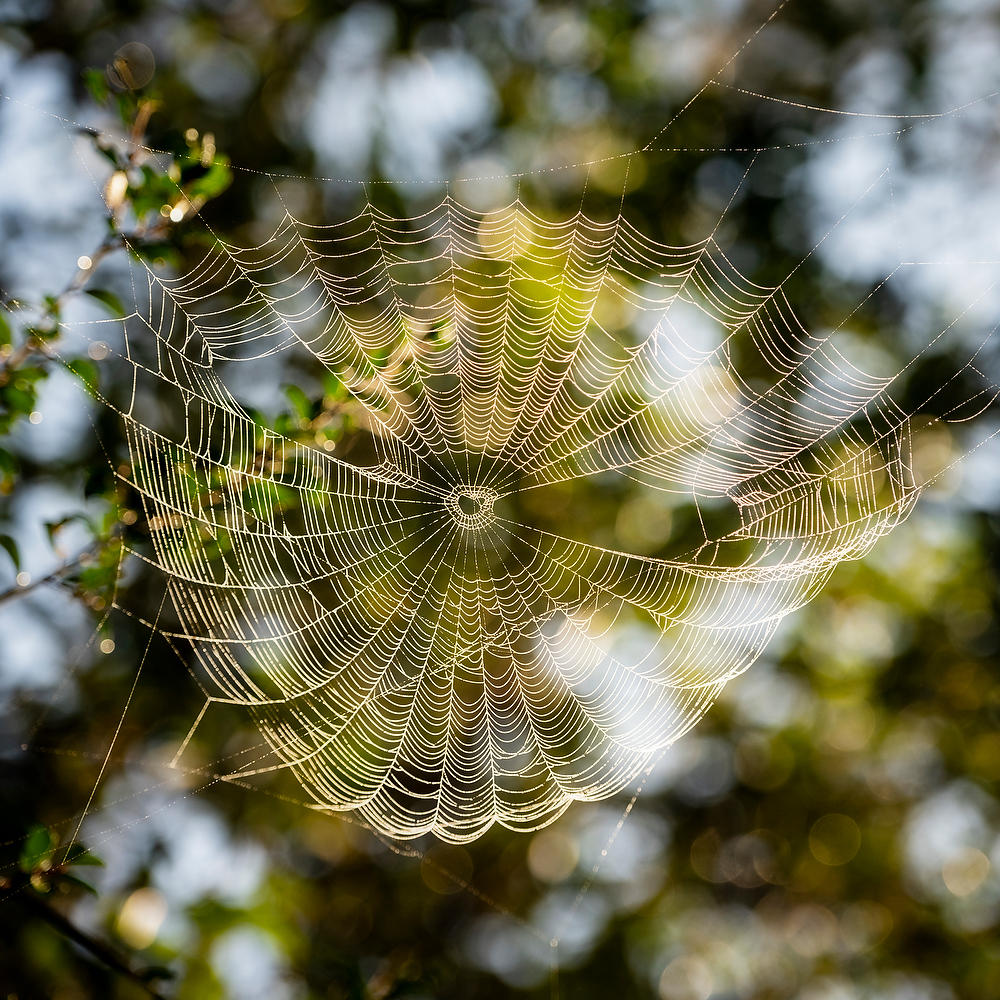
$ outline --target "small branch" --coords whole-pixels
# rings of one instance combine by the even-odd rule
[[[136,116],[130,131],[130,141],[133,145],[133,149],[130,155],[130,162],[134,163],[142,143],[150,119],[159,106],[159,101],[144,99],[139,104]]]
[[[82,551],[72,559],[67,561],[43,577],[38,578],[23,586],[15,585],[0,593],[0,605],[17,598],[28,594],[40,587],[60,581],[70,573],[84,564],[87,557],[96,554],[102,545],[103,540],[95,543]]]
[[[109,205],[111,231],[81,263],[61,292],[47,299],[34,322],[29,322],[24,342],[0,361],[0,386],[5,385],[21,366],[37,353],[53,359],[48,342],[59,335],[59,319],[65,302],[83,290],[105,257],[122,247],[135,253],[134,246],[164,233],[170,227],[166,221],[154,220],[142,222],[131,232],[123,232],[120,226],[121,212]],[[82,949],[105,968],[134,984],[154,1000],[166,1000],[151,983],[152,971],[137,970],[110,944],[77,927],[69,918],[34,891],[33,875],[19,876],[13,880],[0,875],[0,889],[6,890],[0,901],[16,898],[32,916],[47,924],[65,939]],[[28,594],[39,587],[62,581],[114,538],[117,532],[112,532],[111,539],[99,538],[77,555],[46,575],[23,586],[14,586],[0,593],[0,604]],[[131,130],[132,150],[128,157],[128,166],[135,166],[140,157],[141,142],[150,118],[157,106],[156,102],[145,100],[140,102]],[[49,879],[63,871],[63,865],[46,871],[45,878]],[[10,308],[5,300],[1,306]]]
[[[0,605],[12,600],[26,595],[40,587],[60,580],[76,566],[76,560],[72,563],[67,563],[43,577],[37,579],[24,586],[15,585],[0,593]]]
[[[147,239],[160,236],[167,228],[163,222],[150,227],[144,225],[131,232],[117,232],[108,236],[88,255],[90,263],[87,267],[80,267],[65,287],[50,303],[40,315],[34,326],[41,327],[50,322],[68,299],[84,289],[102,260],[115,250],[125,247],[129,249]],[[0,385],[5,384],[11,373],[16,370],[35,353],[49,354],[46,341],[30,335],[20,347],[0,362]]]
[[[123,245],[123,235],[116,234],[107,237],[89,254],[90,264],[87,268],[79,267],[71,280],[43,311],[33,326],[42,327],[53,320],[58,311],[66,300],[84,288],[99,264],[111,251]],[[15,371],[36,352],[47,353],[45,340],[29,335],[23,344],[0,363],[0,382],[6,382],[11,372]]]
[[[147,995],[158,1000],[165,1000],[162,994],[155,989],[144,975],[133,968],[109,945],[85,932],[72,923],[68,918],[42,899],[28,887],[15,896],[34,916],[47,923],[60,934],[86,951],[103,965],[115,973],[131,981],[144,990]]]

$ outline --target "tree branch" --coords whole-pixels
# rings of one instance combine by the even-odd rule
[[[28,594],[38,588],[51,583],[60,581],[66,576],[85,563],[87,557],[96,554],[105,540],[100,540],[89,546],[72,559],[65,562],[45,576],[32,581],[24,586],[16,585],[0,593],[0,605],[17,598]]]
[[[158,1000],[166,1000],[163,996],[150,982],[148,977],[141,972],[131,967],[125,959],[108,944],[82,930],[60,912],[42,899],[26,886],[22,891],[16,894],[17,898],[32,915],[47,923],[60,934],[87,952],[104,966],[118,975],[131,981],[144,990],[147,995]]]

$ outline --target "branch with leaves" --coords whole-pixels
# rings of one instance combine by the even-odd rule
[[[85,293],[115,316],[124,316],[125,310],[114,291],[91,286],[100,263],[122,249],[141,259],[155,261],[180,257],[181,223],[227,189],[232,178],[227,158],[217,152],[213,136],[188,129],[177,151],[165,161],[144,144],[146,128],[160,103],[154,98],[129,91],[113,94],[104,71],[92,70],[86,76],[88,86],[98,103],[114,103],[127,129],[127,138],[113,138],[93,130],[84,130],[100,153],[113,167],[104,186],[107,233],[96,247],[78,258],[76,271],[61,291],[44,296],[42,302],[31,305],[7,296],[0,305],[0,435],[9,435],[21,421],[35,419],[39,393],[54,363],[61,363],[92,390],[99,384],[99,369],[90,358],[82,357],[61,361],[55,349],[61,337],[63,314],[70,301]],[[47,575],[41,582],[59,582],[93,556],[99,562],[106,548],[118,545],[114,522],[93,526],[93,542],[72,563]],[[0,445],[0,495],[10,494],[19,475],[20,464],[16,451]],[[0,545],[7,551],[20,577],[22,571],[17,542],[10,533],[0,533]],[[23,585],[0,595],[1,602],[27,590]]]
[[[157,967],[137,969],[121,954],[107,943],[80,929],[51,903],[50,899],[71,894],[79,890],[94,893],[93,887],[72,870],[84,866],[100,866],[104,863],[79,843],[73,843],[63,853],[49,829],[37,825],[29,831],[23,844],[17,872],[13,875],[0,875],[0,903],[14,899],[32,916],[42,921],[74,944],[83,949],[110,971],[133,982],[151,997],[162,998],[154,982],[170,977],[169,970]],[[55,862],[56,851],[64,854],[62,860]]]
[[[96,149],[112,165],[104,187],[107,231],[98,245],[78,258],[76,271],[59,291],[43,296],[39,303],[27,303],[6,295],[0,303],[0,485],[0,542],[17,572],[17,584],[0,593],[0,605],[49,585],[68,586],[75,597],[97,612],[109,606],[120,577],[124,527],[134,523],[137,515],[124,504],[119,483],[108,492],[103,511],[95,515],[79,513],[45,525],[51,545],[57,552],[61,533],[72,522],[83,526],[90,540],[53,570],[33,580],[23,571],[19,546],[10,524],[9,505],[1,501],[14,493],[21,476],[22,459],[8,437],[25,419],[35,423],[39,392],[55,365],[62,365],[93,391],[99,386],[100,372],[92,357],[61,357],[64,312],[79,295],[87,295],[115,316],[124,317],[125,310],[113,290],[93,286],[98,267],[115,253],[124,252],[146,261],[182,259],[183,222],[228,188],[231,178],[227,159],[217,152],[213,138],[188,129],[171,156],[156,154],[144,144],[146,131],[159,101],[125,87],[113,94],[110,76],[101,70],[87,73],[87,85],[100,104],[114,104],[128,132],[124,138],[110,138],[101,132],[85,131]],[[61,849],[53,832],[38,823],[25,832],[18,871],[0,876],[0,899],[10,898],[109,970],[139,986],[151,997],[159,997],[154,981],[170,974],[161,969],[138,969],[114,947],[77,927],[56,903],[93,889],[75,873],[76,866],[101,863],[78,842]]]

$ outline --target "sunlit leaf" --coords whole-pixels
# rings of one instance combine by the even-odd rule
[[[23,872],[32,872],[46,859],[52,850],[53,840],[51,833],[47,827],[40,825],[35,825],[29,831],[25,838],[19,860],[19,866]]]
[[[67,369],[77,376],[87,389],[92,392],[96,392],[99,386],[98,367],[91,362],[83,359],[75,359],[67,363]]]
[[[0,535],[0,546],[7,552],[11,559],[16,570],[20,571],[20,555],[18,546],[15,540],[9,535],[5,534]]]
[[[125,317],[126,311],[120,299],[112,292],[105,289],[90,288],[86,290],[86,294],[103,304],[109,311],[113,315],[117,317]]]

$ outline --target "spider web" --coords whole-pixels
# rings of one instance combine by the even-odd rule
[[[786,617],[816,594],[840,562],[860,558],[910,513],[923,490],[948,471],[952,456],[928,469],[919,444],[929,428],[978,417],[999,395],[976,361],[936,378],[921,406],[903,400],[907,376],[960,322],[965,312],[932,330],[912,359],[893,374],[866,373],[846,355],[840,327],[817,334],[798,321],[785,286],[763,287],[743,276],[726,255],[719,229],[688,246],[669,246],[638,229],[626,211],[543,217],[521,194],[490,213],[471,209],[450,193],[422,214],[400,219],[365,198],[360,212],[336,225],[311,225],[287,211],[268,239],[250,248],[219,241],[192,272],[172,280],[133,261],[134,312],[122,323],[119,352],[134,376],[128,401],[104,399],[124,420],[132,461],[117,473],[142,496],[154,551],[129,545],[128,555],[155,563],[180,628],[147,623],[174,648],[192,644],[206,700],[172,762],[189,781],[179,796],[197,795],[223,782],[276,795],[252,782],[255,775],[289,770],[314,808],[369,827],[386,846],[439,868],[419,847],[391,843],[430,832],[449,842],[472,841],[494,823],[526,831],[549,824],[573,801],[632,795],[554,927],[516,913],[446,867],[440,873],[521,929],[551,967],[553,996],[558,996],[560,944],[664,750],[696,724],[729,680],[753,664]],[[341,442],[290,440],[260,425],[228,382],[278,354],[305,362],[346,388],[345,410],[360,428]],[[591,538],[561,505],[567,483],[589,500],[620,485],[696,515],[697,545],[666,558],[624,551],[599,530]],[[250,715],[266,743],[187,769],[182,759],[208,710],[225,704]],[[99,804],[112,813],[111,827],[86,838],[94,849],[172,804],[160,800],[124,821],[116,814],[169,780]],[[75,753],[102,763],[84,810],[57,826],[79,833],[92,808],[150,650],[146,645],[106,754]],[[756,36],[751,37],[644,149],[652,153],[760,153],[763,149],[674,150],[654,145]],[[114,340],[117,321],[74,325],[84,337]],[[911,260],[901,263],[857,308],[862,310]],[[809,113],[831,111],[744,91]]]
[[[148,622],[156,633],[193,647],[206,702],[173,761],[178,763],[209,707],[228,704],[249,714],[269,752],[219,779],[239,782],[274,769],[292,772],[317,810],[355,813],[382,835],[407,840],[429,832],[454,843],[473,841],[493,824],[533,831],[553,821],[572,801],[605,799],[642,781],[664,750],[696,724],[726,684],[756,661],[785,618],[817,594],[839,563],[860,558],[910,513],[922,490],[945,470],[916,468],[914,442],[932,423],[972,420],[998,397],[974,361],[936,382],[922,407],[899,402],[908,370],[960,321],[954,318],[896,374],[867,373],[841,350],[839,331],[811,332],[797,317],[785,289],[803,261],[775,288],[741,275],[717,237],[728,207],[705,238],[685,246],[658,241],[629,219],[625,208],[610,216],[584,210],[561,217],[544,216],[520,195],[493,211],[474,210],[452,194],[408,218],[380,209],[366,194],[357,213],[337,224],[313,225],[287,209],[270,236],[251,248],[219,240],[192,271],[175,279],[134,261],[135,310],[122,324],[120,356],[132,369],[130,400],[105,400],[124,420],[131,462],[118,473],[142,499],[153,550],[128,549],[160,570],[179,629]],[[226,380],[279,354],[305,361],[344,389],[356,433],[308,442],[277,434],[244,407]],[[667,509],[694,508],[698,545],[667,557],[625,551],[561,514],[567,483],[591,500],[604,488],[655,495]],[[785,5],[781,4],[644,149],[618,159],[677,152],[657,145],[676,120],[724,71]],[[743,95],[814,113],[831,111],[744,90]],[[150,399],[172,401],[165,414]]]
[[[911,511],[924,483],[912,468],[911,414],[893,399],[899,377],[867,375],[839,350],[835,334],[813,335],[798,321],[782,287],[761,287],[739,273],[712,234],[691,246],[668,246],[645,235],[625,217],[545,219],[518,199],[496,211],[474,212],[449,195],[421,215],[397,219],[372,205],[337,225],[310,225],[287,212],[269,238],[251,249],[219,241],[196,268],[178,279],[144,268],[135,275],[137,309],[124,325],[123,355],[133,368],[132,404],[122,408],[132,462],[125,478],[143,499],[154,551],[181,629],[161,632],[193,645],[208,700],[245,709],[267,742],[274,760],[229,775],[237,779],[280,767],[292,771],[318,809],[355,811],[378,831],[403,840],[431,832],[451,843],[476,839],[495,822],[514,830],[538,830],[577,800],[602,800],[630,786],[662,751],[694,725],[728,682],[756,660],[784,618],[816,594],[839,562],[862,557]],[[671,559],[631,553],[537,523],[525,498],[558,501],[560,485],[624,481],[696,509],[701,543]],[[287,352],[303,356],[346,388],[358,423],[362,461],[261,427],[227,387],[224,373]],[[964,419],[996,398],[985,384],[949,408],[948,419]],[[168,428],[155,430],[141,405],[145,395],[174,400]],[[714,344],[698,343],[706,322],[717,334]],[[958,375],[934,392],[949,399]]]

